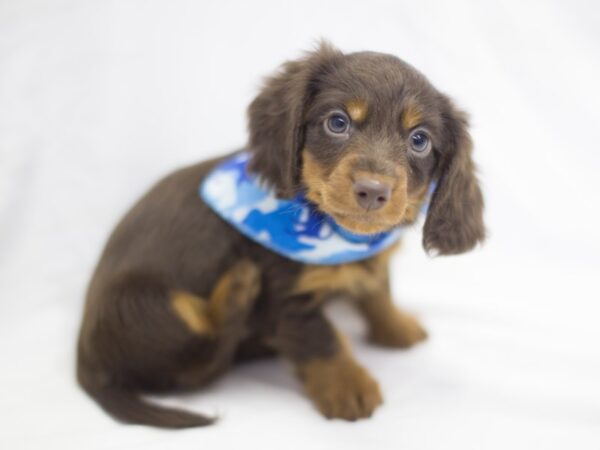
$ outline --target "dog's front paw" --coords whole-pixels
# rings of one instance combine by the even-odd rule
[[[382,403],[382,398],[378,384],[365,369],[347,356],[328,359],[322,359],[311,362],[304,366],[303,371],[305,387],[306,391],[322,414],[328,418],[338,418],[353,421],[358,419],[370,417],[377,406]]]
[[[378,323],[377,325],[372,327],[370,337],[371,341],[376,344],[387,347],[402,348],[408,348],[426,339],[427,333],[415,317],[404,312],[394,311],[394,314],[387,316],[386,321]]]

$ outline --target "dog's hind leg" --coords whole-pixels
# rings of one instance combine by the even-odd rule
[[[245,332],[245,323],[260,288],[260,273],[251,262],[244,261],[236,264],[222,276],[206,300],[185,291],[170,290],[157,275],[130,273],[114,279],[105,285],[96,288],[85,315],[78,348],[78,378],[81,385],[108,412],[120,421],[170,428],[178,428],[207,425],[213,422],[213,418],[190,412],[165,408],[143,399],[139,394],[177,389],[189,389],[203,385],[227,369]]]
[[[260,290],[260,274],[258,269],[251,261],[243,260],[236,264],[220,278],[207,301],[183,291],[175,291],[171,297],[171,304],[175,313],[187,326],[191,332],[209,340],[214,340],[215,346],[209,362],[204,361],[200,364],[191,366],[182,371],[177,377],[177,384],[183,388],[192,388],[202,383],[207,374],[213,374],[221,371],[229,365],[233,358],[240,341],[246,337],[247,332],[246,321]]]

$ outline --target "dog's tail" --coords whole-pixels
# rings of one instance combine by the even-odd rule
[[[89,395],[95,399],[104,410],[117,420],[126,423],[175,429],[205,426],[213,424],[217,419],[182,410],[163,407],[149,402],[141,398],[137,393],[116,386],[96,386],[86,382],[86,378],[80,376],[79,380],[81,385]]]

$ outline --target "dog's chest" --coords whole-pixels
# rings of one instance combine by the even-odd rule
[[[293,294],[307,294],[324,295],[336,293],[346,293],[356,295],[368,289],[373,274],[368,271],[366,266],[359,264],[347,264],[338,266],[308,266],[304,267],[294,284],[293,289]]]
[[[304,265],[293,285],[292,290],[293,294],[311,294],[322,296],[339,293],[354,296],[360,296],[366,293],[379,290],[386,281],[389,258],[398,245],[396,245],[374,257],[365,261],[340,265],[323,266],[315,265]]]

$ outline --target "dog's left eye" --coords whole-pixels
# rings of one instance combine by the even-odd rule
[[[409,140],[412,151],[421,155],[428,153],[431,148],[431,141],[428,135],[425,131],[421,129],[417,129],[410,134]]]
[[[338,135],[346,133],[348,131],[350,123],[348,117],[340,112],[336,112],[330,116],[325,120],[325,127],[326,131],[332,134]]]

